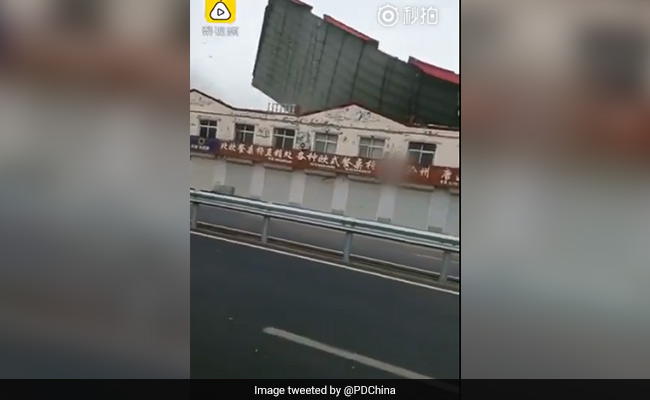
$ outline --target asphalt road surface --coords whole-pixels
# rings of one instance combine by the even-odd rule
[[[374,238],[356,235],[353,240],[352,253],[357,255],[431,271],[440,272],[442,268],[442,255],[440,251],[428,248],[392,242]],[[344,234],[336,231],[303,225],[285,221],[271,220],[269,228],[269,236],[339,251],[343,249]],[[262,228],[262,217],[239,212],[211,207],[200,207],[197,217],[199,221],[249,232],[260,233]],[[458,258],[455,254],[448,274],[453,277],[460,277],[460,267]]]
[[[191,234],[191,378],[293,378],[377,378],[428,377],[442,379],[459,379],[459,296],[435,289],[359,272],[280,252]]]

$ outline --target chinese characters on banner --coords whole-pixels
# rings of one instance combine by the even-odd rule
[[[459,187],[460,185],[460,177],[458,169],[456,172],[455,172],[448,168],[443,171],[440,181],[441,186]]]
[[[448,168],[432,166],[414,166],[409,166],[408,177],[416,183],[431,184],[435,186],[456,187],[460,187],[460,182],[459,169]]]
[[[369,160],[357,157],[350,157],[340,156],[310,152],[299,151],[297,154],[297,161],[299,162],[308,164],[308,168],[325,169],[330,169],[335,171],[348,172],[359,174],[371,174],[375,171],[376,163],[374,160]]]
[[[355,157],[351,157],[317,153],[309,151],[276,149],[269,147],[254,145],[240,144],[232,142],[221,142],[218,151],[218,156],[245,159],[257,162],[266,162],[287,165],[295,169],[324,169],[335,172],[378,177],[382,161]],[[434,166],[410,166],[405,177],[409,183],[430,186],[459,187],[460,183],[459,169]]]
[[[240,158],[263,162],[272,162],[284,164],[293,165],[293,151],[260,146],[255,145],[239,144],[231,142],[221,142],[219,155],[235,158]]]

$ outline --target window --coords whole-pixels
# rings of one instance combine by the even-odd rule
[[[334,134],[317,133],[315,136],[315,152],[329,154],[336,154],[338,138],[338,135]]]
[[[212,139],[216,139],[217,135],[217,121],[213,120],[203,119],[199,119],[199,135],[201,138]]]
[[[249,145],[253,144],[254,139],[255,125],[239,124],[235,124],[235,143],[241,143]]]
[[[295,131],[290,129],[280,129],[276,128],[274,131],[274,136],[273,147],[277,149],[292,150],[294,146]]]
[[[375,159],[379,159],[383,157],[385,142],[383,139],[369,138],[361,138],[359,146],[359,157]]]
[[[410,163],[420,165],[426,166],[433,165],[434,158],[436,149],[436,144],[426,143],[409,143],[408,152],[409,159]]]

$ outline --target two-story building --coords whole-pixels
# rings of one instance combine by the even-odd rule
[[[443,128],[406,126],[354,105],[305,114],[300,113],[290,107],[277,107],[272,112],[237,108],[197,90],[190,90],[190,107],[191,187],[203,190],[211,190],[356,217],[389,222],[400,225],[458,235],[459,207],[459,132]]]

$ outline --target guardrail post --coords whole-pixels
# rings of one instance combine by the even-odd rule
[[[352,243],[353,233],[348,231],[346,232],[345,233],[344,245],[343,254],[343,260],[346,264],[350,262],[350,256]]]
[[[451,262],[451,258],[452,254],[450,252],[444,251],[443,250],[442,265],[442,270],[439,278],[439,282],[444,283],[446,283],[448,277],[449,269]]]
[[[191,221],[191,229],[196,229],[197,227],[197,217],[199,205],[195,203],[191,203],[190,207]]]
[[[263,223],[261,237],[261,241],[263,244],[267,244],[268,240],[268,230],[270,218],[271,217],[265,216],[263,218]]]
[[[353,218],[332,214],[254,200],[194,190],[190,188],[191,222],[191,230],[198,229],[198,217],[199,207],[204,206],[208,208],[216,207],[263,217],[263,224],[260,235],[261,244],[267,244],[269,240],[270,218],[332,230],[345,233],[342,255],[342,261],[348,265],[351,261],[352,255],[353,235],[357,234],[395,242],[436,249],[442,252],[442,270],[437,280],[442,283],[448,282],[452,259],[453,255],[459,253],[460,238],[417,230],[371,221],[357,220]]]

